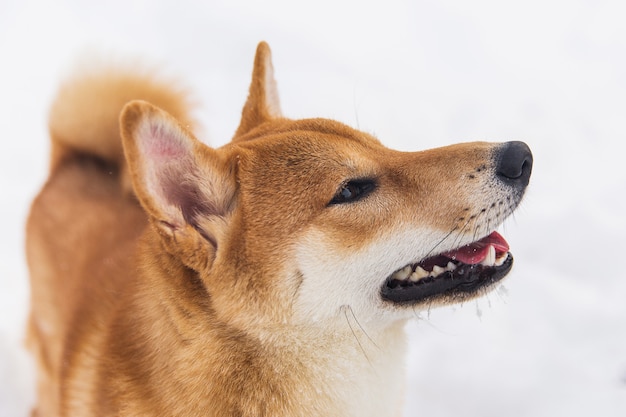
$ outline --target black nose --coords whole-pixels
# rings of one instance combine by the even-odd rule
[[[524,142],[516,141],[504,143],[496,155],[496,174],[501,181],[512,186],[521,187],[525,187],[528,185],[532,169],[533,157],[530,148]]]

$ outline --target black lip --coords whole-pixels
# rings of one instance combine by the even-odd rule
[[[459,263],[454,271],[447,271],[436,277],[425,278],[414,283],[407,281],[400,281],[388,278],[381,290],[381,295],[383,299],[399,304],[411,304],[435,302],[435,301],[456,300],[460,301],[471,298],[487,287],[499,281],[506,276],[513,266],[513,257],[509,251],[506,261],[502,265],[489,267],[478,264],[472,265]]]

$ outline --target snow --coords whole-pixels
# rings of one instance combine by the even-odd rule
[[[321,0],[304,4],[291,1],[150,1],[4,0],[0,6],[0,183],[4,237],[0,246],[0,417],[26,416],[34,398],[33,364],[21,345],[28,307],[28,281],[23,252],[24,224],[29,203],[45,179],[48,148],[46,125],[47,109],[56,86],[78,56],[96,50],[115,57],[143,57],[186,81],[203,105],[199,117],[205,127],[205,138],[215,146],[227,141],[235,128],[246,93],[255,45],[262,38],[271,44],[284,113],[292,118],[318,116],[334,118],[375,134],[388,146],[410,151],[468,140],[525,140],[534,151],[535,166],[530,189],[521,208],[502,230],[516,258],[516,266],[502,288],[477,302],[423,313],[409,327],[411,342],[408,367],[406,416],[626,416],[626,276],[621,265],[626,229],[626,170],[623,165],[626,106],[626,3],[619,0],[436,1],[432,0],[339,1]]]

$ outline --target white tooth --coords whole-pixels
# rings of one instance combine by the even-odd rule
[[[436,277],[440,275],[441,273],[445,272],[445,269],[437,265],[435,265],[432,272],[434,277]]]
[[[454,271],[456,268],[456,264],[452,263],[454,262],[449,262],[447,265],[446,270],[449,271]]]
[[[411,272],[411,267],[409,266],[405,266],[405,267],[393,273],[391,277],[392,279],[401,280],[405,280],[410,276]]]
[[[481,263],[482,265],[487,266],[494,266],[496,259],[496,253],[494,245],[490,245],[488,251],[488,253],[486,257]]]
[[[500,266],[505,262],[508,257],[508,253],[504,253],[501,257],[497,258],[494,264],[496,266]]]
[[[418,266],[415,271],[411,274],[410,279],[414,282],[427,277],[429,276],[429,273],[425,270],[422,267]]]

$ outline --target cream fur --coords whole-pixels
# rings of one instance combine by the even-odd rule
[[[211,148],[195,138],[186,95],[151,77],[116,70],[75,78],[62,85],[51,112],[51,175],[32,205],[27,227],[27,252],[33,295],[28,341],[38,362],[38,403],[32,415],[49,417],[90,416],[279,417],[318,416],[389,417],[401,415],[404,386],[405,321],[434,302],[401,303],[382,299],[381,290],[393,271],[424,258],[463,246],[492,232],[517,207],[521,193],[495,179],[496,155],[503,145],[480,142],[459,144],[421,152],[400,152],[384,147],[376,138],[329,119],[290,120],[282,116],[268,45],[262,42],[257,50],[250,89],[234,139],[220,148]],[[338,202],[335,198],[345,185],[364,178],[374,185],[363,199]],[[436,305],[460,301],[441,297]],[[479,296],[489,287],[466,295]]]

